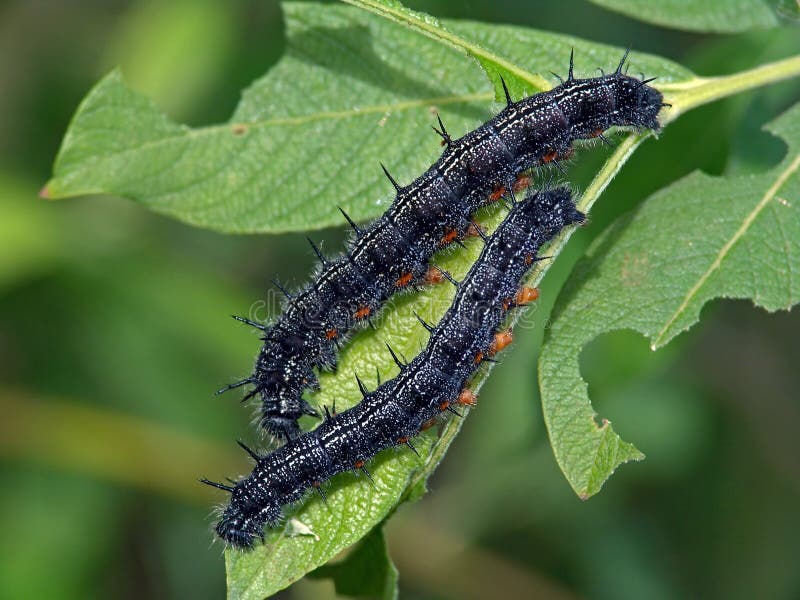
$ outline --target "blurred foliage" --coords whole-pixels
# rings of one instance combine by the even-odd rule
[[[278,4],[269,2],[181,3],[179,11],[154,2],[6,2],[0,9],[0,325],[0,402],[3,412],[0,598],[219,597],[225,593],[220,545],[210,547],[208,508],[218,496],[198,486],[195,477],[213,472],[245,472],[248,464],[231,443],[248,429],[248,416],[231,401],[212,398],[214,388],[249,370],[257,340],[226,317],[262,299],[268,277],[301,282],[312,261],[302,235],[238,238],[190,229],[113,198],[47,204],[37,199],[70,118],[87,89],[117,63],[133,88],[153,97],[178,121],[199,125],[225,121],[232,115],[240,91],[265,72],[283,51],[284,36]],[[765,315],[740,302],[716,302],[705,308],[703,325],[654,355],[641,336],[624,332],[604,335],[583,351],[580,364],[596,405],[624,438],[637,440],[649,462],[622,470],[601,495],[584,504],[575,498],[552,459],[535,396],[535,360],[554,293],[593,235],[652,191],[698,167],[710,173],[749,172],[774,165],[783,149],[759,129],[798,98],[798,82],[789,82],[704,107],[672,124],[657,144],[648,144],[631,160],[594,211],[593,224],[576,236],[543,286],[550,291],[517,337],[518,343],[483,389],[480,404],[432,482],[426,501],[403,509],[389,524],[388,541],[400,573],[402,598],[463,598],[538,593],[542,597],[641,598],[793,598],[800,595],[800,579],[794,559],[800,552],[800,470],[798,380],[800,322],[796,312]],[[537,27],[661,54],[706,75],[735,71],[798,50],[797,28],[721,36],[679,33],[638,23],[584,2],[530,4],[521,0],[437,1],[408,3],[431,14]],[[332,582],[300,582],[286,593],[296,598],[333,596]],[[576,165],[577,180],[586,182],[604,153],[590,151]],[[324,234],[334,248],[342,239],[339,231]]]
[[[686,29],[691,31],[729,33],[747,31],[751,29],[776,26],[778,18],[772,6],[763,0],[706,0],[699,2],[692,0],[661,0],[655,3],[644,0],[590,0],[595,3],[645,21],[679,29]]]

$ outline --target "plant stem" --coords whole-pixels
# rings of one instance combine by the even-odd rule
[[[666,84],[660,88],[665,92],[668,101],[672,103],[672,108],[665,116],[663,120],[664,124],[674,120],[681,114],[709,102],[796,76],[800,75],[800,55],[765,64],[752,69],[726,76],[707,78],[697,78],[682,84]]]

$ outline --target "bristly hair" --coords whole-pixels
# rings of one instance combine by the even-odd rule
[[[209,483],[231,493],[229,503],[216,525],[217,535],[233,546],[249,549],[262,534],[264,525],[275,527],[284,516],[284,509],[302,500],[311,488],[318,488],[337,473],[357,471],[373,482],[366,463],[383,449],[406,446],[416,452],[410,440],[433,419],[452,414],[461,417],[474,402],[474,394],[468,388],[471,379],[482,363],[510,342],[510,336],[503,326],[509,311],[509,298],[516,298],[522,281],[534,263],[539,249],[565,227],[583,222],[584,217],[576,208],[566,187],[545,192],[529,192],[525,199],[516,202],[501,224],[487,240],[478,259],[458,286],[452,305],[435,327],[419,319],[430,335],[427,347],[410,362],[403,361],[388,344],[386,348],[400,371],[396,377],[371,391],[356,374],[356,381],[363,398],[361,403],[334,415],[326,411],[326,419],[314,430],[298,435],[273,452],[261,455],[240,442],[243,449],[256,463],[251,474],[231,486]]]

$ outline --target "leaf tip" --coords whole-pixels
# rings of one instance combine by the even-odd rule
[[[51,184],[52,186],[52,180],[42,187],[37,196],[42,199],[49,200],[55,199],[53,194]]]
[[[669,336],[666,334],[667,330],[666,328],[656,334],[656,336],[652,338],[649,346],[651,351],[654,352],[658,350],[667,344],[674,336]]]

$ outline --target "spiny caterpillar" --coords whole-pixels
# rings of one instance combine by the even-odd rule
[[[202,481],[231,493],[230,501],[216,526],[216,532],[225,541],[236,547],[251,547],[256,537],[263,537],[263,525],[276,526],[282,519],[284,506],[300,501],[309,489],[315,488],[322,494],[321,485],[337,473],[357,469],[366,470],[366,462],[386,448],[405,445],[415,451],[411,439],[438,416],[460,405],[469,406],[475,404],[475,396],[466,385],[480,365],[510,342],[510,332],[500,329],[510,309],[536,298],[537,293],[529,288],[519,288],[522,280],[536,260],[539,248],[565,227],[583,222],[585,216],[577,210],[566,187],[540,192],[531,191],[523,201],[515,202],[504,220],[489,238],[481,231],[485,244],[480,256],[462,282],[454,282],[458,290],[451,306],[435,328],[420,320],[430,333],[427,347],[409,363],[404,363],[391,348],[387,347],[400,371],[396,377],[370,392],[358,381],[364,397],[359,404],[339,414],[330,415],[315,429],[293,438],[280,448],[263,456],[242,445],[256,462],[252,474],[231,485]]]
[[[319,388],[314,368],[335,368],[338,348],[354,328],[370,320],[394,293],[430,281],[429,259],[436,251],[475,231],[470,216],[480,207],[528,184],[521,174],[532,167],[551,164],[561,168],[558,161],[571,155],[574,140],[596,138],[609,143],[602,133],[614,125],[659,130],[657,115],[663,105],[661,93],[648,85],[650,79],[641,80],[623,73],[627,51],[614,72],[600,77],[575,79],[572,54],[567,79],[551,90],[513,102],[503,81],[507,106],[491,120],[456,140],[450,136],[439,118],[438,132],[445,148],[439,160],[412,183],[402,187],[385,171],[396,190],[396,197],[384,215],[362,229],[342,210],[355,235],[343,255],[328,259],[310,242],[321,263],[313,281],[294,295],[278,286],[288,299],[282,314],[269,326],[241,317],[235,317],[263,331],[263,344],[251,376],[225,387],[217,393],[252,384],[243,401],[260,394],[262,427],[277,437],[287,441],[300,433],[297,421],[303,414],[319,415],[302,397],[305,390]]]

